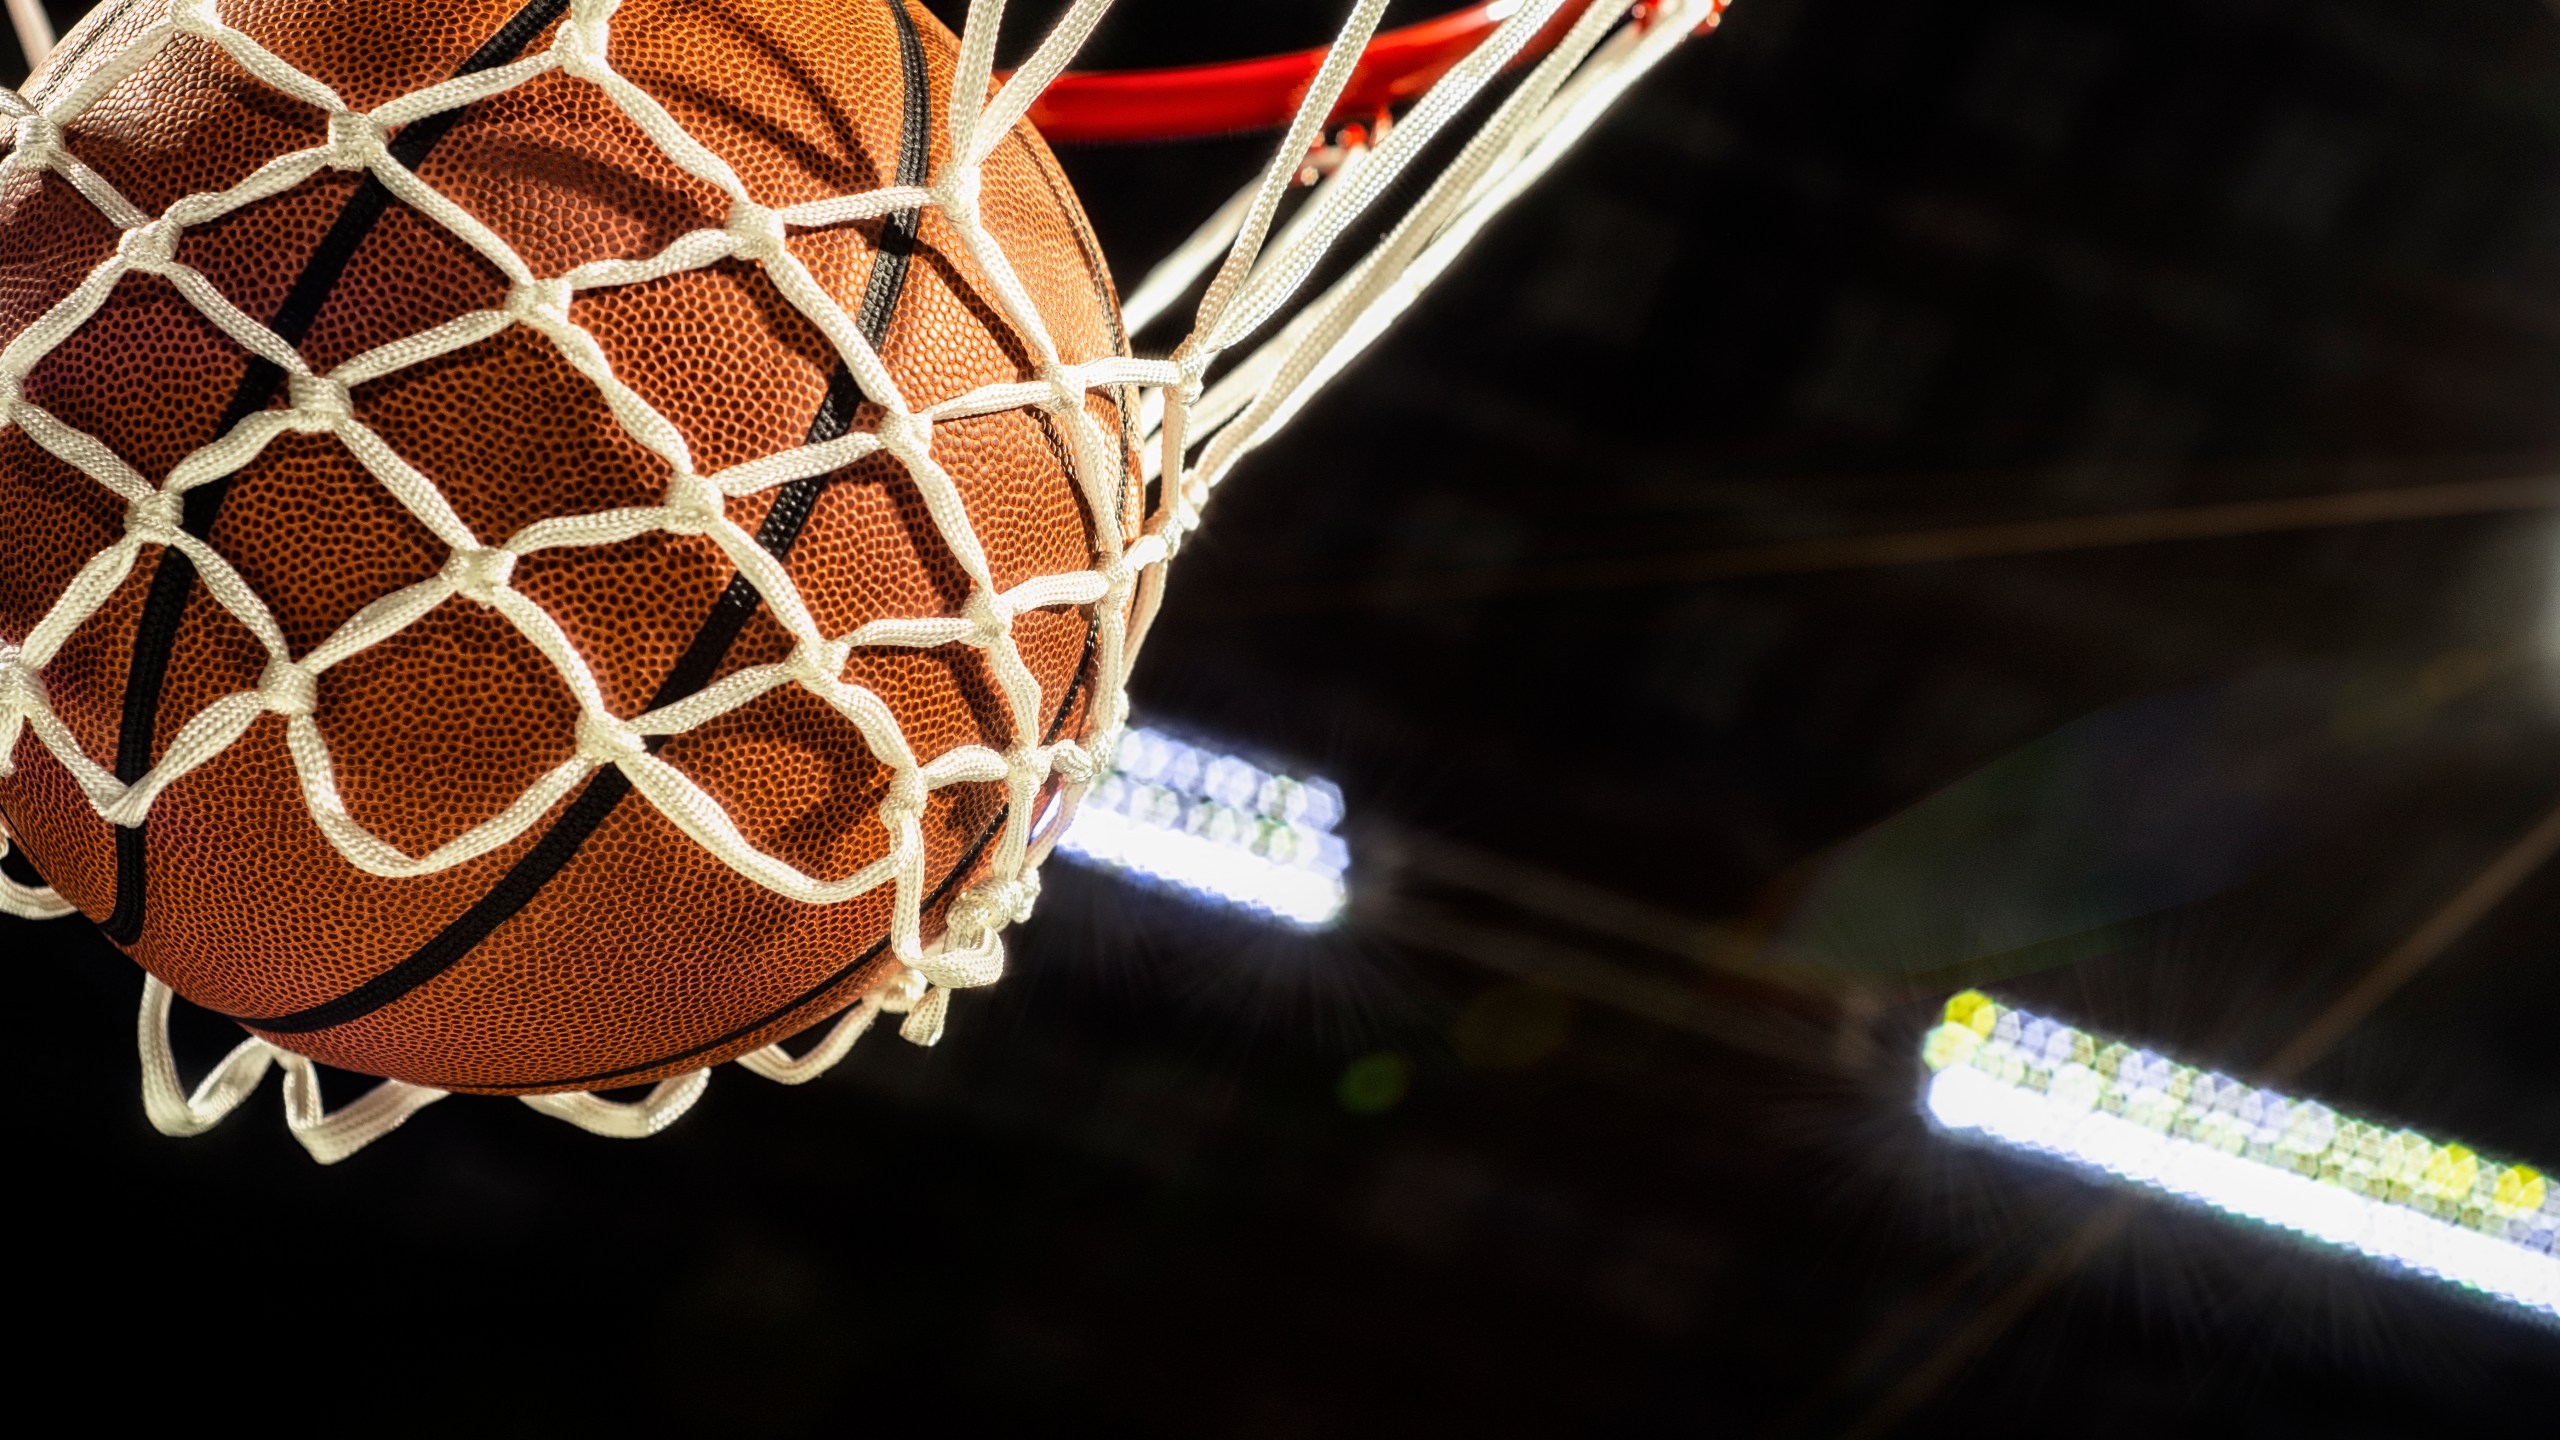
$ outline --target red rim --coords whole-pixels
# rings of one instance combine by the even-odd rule
[[[1061,76],[1030,109],[1030,120],[1046,139],[1062,143],[1106,143],[1190,138],[1286,126],[1324,61],[1326,49],[1315,49],[1228,63],[1145,71],[1070,73]],[[1332,118],[1336,122],[1365,120],[1417,97],[1459,63],[1517,8],[1517,0],[1494,0],[1381,34],[1372,39]],[[1552,48],[1594,0],[1569,0],[1523,51],[1522,59],[1533,59]]]

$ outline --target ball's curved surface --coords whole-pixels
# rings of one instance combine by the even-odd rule
[[[315,823],[288,747],[288,713],[268,713],[120,835],[45,746],[21,742],[0,796],[9,828],[52,883],[178,993],[324,1063],[449,1089],[512,1092],[625,1086],[721,1061],[817,1023],[884,981],[892,886],[832,906],[795,902],[736,873],[601,768],[503,847],[440,872],[387,879],[350,865]],[[287,428],[228,480],[190,492],[179,516],[262,600],[298,658],[385,598],[449,573],[471,584],[387,640],[326,670],[310,700],[348,815],[412,857],[466,835],[581,753],[580,702],[520,626],[489,603],[493,585],[540,608],[584,661],[609,713],[625,719],[794,653],[788,634],[709,537],[652,532],[471,571],[334,435]],[[24,378],[25,401],[100,442],[149,485],[258,411],[329,403],[242,350],[176,288],[188,269],[326,373],[375,348],[523,298],[484,257],[355,170],[332,168],[180,236],[163,272],[124,274],[99,310]],[[923,9],[889,0],[628,0],[613,18],[609,60],[774,208],[924,180],[943,162],[956,41]],[[350,414],[432,484],[484,547],[542,520],[665,504],[670,467],[633,437],[565,347],[520,323],[343,392]],[[556,72],[390,133],[391,153],[550,278],[602,260],[645,258],[733,218],[727,199],[665,158],[593,85]],[[567,310],[616,381],[673,424],[703,475],[876,424],[835,352],[752,258],[575,292]],[[89,758],[135,780],[221,697],[259,689],[270,658],[178,551],[155,544],[42,671],[46,700]],[[656,753],[719,803],[755,847],[825,881],[862,872],[891,845],[878,813],[892,777],[841,714],[789,685],[665,741]],[[927,208],[788,232],[787,251],[874,342],[901,391],[919,407],[1036,371],[947,217]],[[62,133],[58,143],[153,216],[189,193],[225,191],[275,157],[332,140],[326,114],[268,86],[211,43],[181,34]],[[881,453],[829,474],[727,498],[724,513],[780,556],[819,629],[832,637],[884,618],[961,614],[971,591],[906,467]],[[361,109],[549,48],[563,8],[553,1],[221,0],[220,18]],[[931,437],[1001,586],[1091,567],[1098,539],[1055,416],[1022,408],[940,422]],[[1038,137],[1019,126],[988,158],[980,207],[1069,365],[1125,351],[1108,276],[1078,205]],[[86,562],[127,535],[135,508],[13,426],[0,432],[0,639],[22,644]],[[13,173],[0,191],[0,338],[26,330],[129,239],[59,173]],[[920,758],[1018,740],[987,652],[856,646],[839,678],[877,692]],[[1050,741],[1085,734],[1098,682],[1096,603],[1036,607],[1011,620]],[[922,815],[924,932],[984,869],[1008,804],[1002,783],[935,788]],[[62,95],[167,12],[164,0],[108,5],[66,39],[29,99]],[[1107,389],[1087,401],[1119,470],[1122,545],[1136,533],[1129,419]]]

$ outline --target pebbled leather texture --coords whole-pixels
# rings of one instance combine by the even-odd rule
[[[278,1041],[333,1066],[450,1089],[508,1093],[630,1085],[727,1059],[824,1020],[887,979],[888,888],[832,908],[791,903],[736,875],[631,796],[524,908],[435,977],[367,1015]],[[307,812],[275,715],[161,796],[148,819],[147,906],[131,954],[189,1000],[233,1016],[280,1016],[335,1000],[409,958],[489,891],[546,830],[437,876],[391,881],[360,873],[330,849]],[[872,188],[896,175],[905,105],[896,0],[629,0],[614,17],[611,59],[774,207]],[[545,660],[496,613],[461,600],[323,678],[319,719],[354,817],[412,854],[463,834],[575,751],[576,706]],[[540,518],[660,502],[667,476],[547,340],[521,327],[354,391],[354,412],[437,484],[485,544]],[[646,256],[684,232],[725,223],[726,201],[670,164],[590,86],[555,72],[468,108],[418,169],[549,276],[600,258]],[[639,285],[581,292],[572,310],[623,380],[676,423],[704,472],[801,445],[826,392],[834,356],[752,263],[732,262]],[[332,437],[287,434],[235,478],[207,537],[269,604],[298,655],[375,599],[439,572],[447,554]],[[248,359],[159,278],[137,275],[27,379],[26,395],[156,480],[215,435]],[[667,744],[661,754],[725,804],[753,843],[824,879],[850,874],[884,853],[884,775],[851,725],[802,691],[786,688]],[[212,45],[182,36],[65,132],[65,145],[151,212],[326,137],[319,113],[263,87]],[[574,638],[617,715],[645,710],[735,574],[709,540],[653,535],[619,545],[528,556],[512,579]],[[902,468],[883,455],[830,478],[787,562],[822,630],[842,634],[875,617],[957,614],[966,588]],[[519,0],[223,0],[222,18],[363,108],[445,78],[519,10]],[[938,426],[934,451],[961,488],[1000,584],[1090,566],[1093,539],[1060,433],[1035,413],[1011,412]],[[987,162],[983,210],[1070,364],[1125,351],[1109,277],[1073,193],[1043,143],[1024,125]],[[505,299],[504,279],[459,242],[395,201],[356,250],[299,345],[315,369]],[[916,405],[1031,375],[1025,352],[940,214],[927,210],[881,349]],[[0,432],[0,635],[22,641],[81,563],[123,533],[123,503],[10,428]],[[327,170],[293,190],[186,233],[177,252],[250,315],[273,316],[358,182]],[[115,231],[57,175],[14,176],[0,192],[0,336],[22,330],[115,248]],[[888,700],[919,757],[1015,737],[982,655],[959,647],[857,652],[844,675]],[[59,891],[95,920],[117,907],[116,841],[56,760],[28,740],[0,794],[10,828]],[[111,764],[154,551],[44,673],[49,697],[92,758]],[[155,756],[207,703],[259,682],[264,653],[197,584],[182,611],[155,729]],[[927,937],[990,849],[1001,786],[938,790],[927,814]],[[1056,734],[1084,735],[1092,685],[1089,612],[1064,607],[1015,622]],[[883,227],[877,222],[791,234],[789,246],[849,312],[859,312]],[[164,0],[136,0],[97,14],[30,94],[57,94],[163,12]],[[931,88],[931,159],[939,166],[956,42],[921,6],[910,8]],[[759,607],[716,673],[785,658],[787,636]],[[1139,512],[1121,395],[1089,399],[1127,467],[1129,542]],[[728,504],[751,532],[775,501],[771,492]]]

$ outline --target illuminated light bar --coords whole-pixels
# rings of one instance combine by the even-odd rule
[[[1976,990],[1953,997],[1924,1042],[1928,1111],[1941,1125],[2063,1159],[2457,1284],[2550,1318],[2560,1318],[2560,1189],[2531,1167],[2487,1161],[2467,1148],[2338,1114],[2324,1105],[2263,1090],[2003,1005]]]
[[[1346,905],[1347,846],[1333,831],[1344,813],[1340,791],[1327,781],[1278,774],[1151,730],[1131,727],[1120,741],[1114,768],[1090,789],[1059,846],[1060,853],[1084,862],[1168,884],[1186,892],[1313,929],[1337,920]]]

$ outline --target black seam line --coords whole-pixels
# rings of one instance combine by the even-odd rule
[[[136,631],[123,700],[116,769],[118,779],[129,786],[149,771],[159,716],[178,631],[197,576],[195,564],[181,551],[167,548],[159,557]],[[343,207],[268,325],[287,345],[300,345],[359,247],[389,207],[393,197],[369,172]],[[146,821],[117,829],[116,907],[100,926],[112,941],[130,945],[144,929],[148,882]],[[457,68],[456,75],[482,72],[510,62],[566,8],[569,0],[533,0]],[[224,435],[248,416],[267,407],[286,378],[284,370],[262,357],[253,356],[215,432]],[[401,165],[414,170],[461,119],[462,109],[444,111],[405,127],[386,149]],[[207,540],[235,477],[228,475],[185,494],[182,529],[199,540]]]
[[[615,1080],[656,1070],[721,1048],[780,1021],[816,1002],[886,951],[886,937],[855,960],[772,1011],[713,1040],[647,1061],[585,1076],[530,1082],[517,1082],[490,1088],[524,1090],[606,1085]],[[1099,624],[1088,628],[1084,651],[1048,727],[1044,743],[1055,744],[1098,661]],[[1002,808],[923,905],[927,910],[940,903],[958,880],[969,872],[999,833],[1009,814],[1009,806]],[[1096,269],[1096,293],[1110,319],[1119,349],[1125,354],[1130,343],[1119,321],[1117,303]],[[1124,471],[1131,461],[1129,427],[1125,423],[1119,428]],[[1091,238],[1089,228],[1082,227],[1080,241]],[[915,92],[909,89],[911,125]]]
[[[722,1048],[774,1024],[809,1006],[879,957],[888,947],[886,936],[853,961],[777,1008],[712,1040],[645,1061],[585,1076],[530,1082],[512,1082],[488,1088],[511,1090],[531,1090],[596,1086],[662,1068]],[[974,866],[1003,828],[1009,814],[1009,805],[1002,807],[922,905],[925,910],[939,904]],[[1085,685],[1087,674],[1097,662],[1099,625],[1088,627],[1084,653],[1051,721],[1045,743],[1055,743]]]
[[[594,774],[550,828],[481,898],[410,956],[349,992],[295,1012],[266,1018],[232,1017],[245,1026],[272,1034],[307,1033],[348,1023],[396,1001],[445,972],[523,910],[571,863],[632,792],[632,782],[617,768]],[[733,578],[648,706],[656,710],[707,687],[763,600],[743,573]],[[884,225],[856,323],[874,348],[883,343],[905,283],[922,217],[920,207],[893,212]],[[910,186],[924,183],[930,161],[930,99],[921,44],[903,4],[886,0],[900,31],[905,98],[897,183]],[[759,528],[757,542],[780,562],[786,562],[831,476],[817,476],[785,485]],[[862,398],[852,375],[839,360],[807,432],[806,444],[820,444],[844,435]],[[648,744],[654,754],[667,737],[653,737]]]

